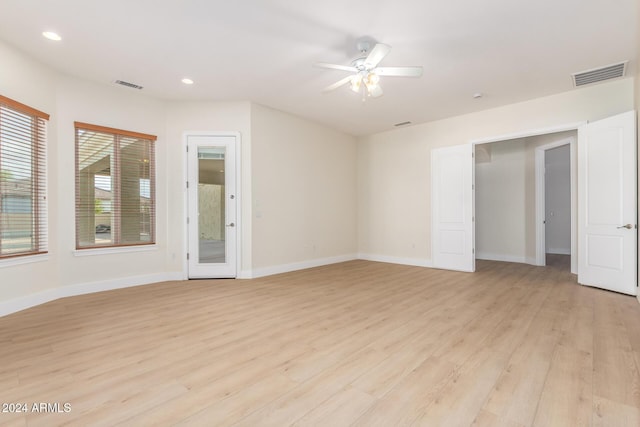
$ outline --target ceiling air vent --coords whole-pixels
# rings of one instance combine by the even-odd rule
[[[395,127],[405,126],[410,124],[413,122],[409,121],[404,121],[406,122],[402,122],[394,124]]]
[[[121,85],[132,88],[140,90],[143,89],[143,86],[120,80],[116,80],[115,83]]]
[[[574,85],[576,87],[604,81],[621,77],[625,75],[628,60],[620,63],[576,73],[572,74]]]

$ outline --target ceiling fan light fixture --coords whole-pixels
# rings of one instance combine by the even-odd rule
[[[367,91],[367,95],[371,97],[377,97],[381,96],[383,92],[379,84],[380,79],[379,75],[378,75],[373,72],[369,72],[364,80]]]
[[[353,92],[358,93],[360,92],[360,89],[362,81],[362,76],[359,74],[352,76],[351,81],[350,87]]]
[[[378,84],[380,80],[380,79],[379,75],[378,75],[373,72],[369,72],[367,78],[367,86],[374,86]]]
[[[383,92],[382,88],[377,84],[373,84],[375,85],[368,85],[367,88],[368,96],[375,98],[382,96]]]
[[[378,67],[379,63],[386,57],[390,50],[390,46],[377,42],[370,52],[368,43],[362,42],[358,44],[358,49],[363,56],[352,61],[350,66],[320,62],[314,64],[318,67],[349,72],[353,74],[342,79],[323,89],[325,93],[331,91],[348,84],[351,91],[362,95],[363,102],[366,97],[378,98],[383,95],[383,91],[379,84],[381,76],[412,77],[420,77],[422,74],[422,67],[415,66],[391,67]]]

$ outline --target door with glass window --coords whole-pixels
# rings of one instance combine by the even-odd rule
[[[238,234],[237,217],[236,172],[236,136],[226,135],[187,135],[188,175],[188,216],[187,220],[188,238],[188,278],[234,278],[237,273],[237,238]]]

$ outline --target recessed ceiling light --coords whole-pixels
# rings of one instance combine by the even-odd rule
[[[54,32],[53,32],[46,31],[41,34],[46,38],[50,40],[57,41],[58,41],[62,40],[61,36]]]
[[[473,98],[478,99],[483,97],[483,93],[478,92],[473,94]]]
[[[187,85],[190,85],[194,83],[195,82],[191,79],[187,78],[184,78],[180,81],[183,81],[181,82]]]

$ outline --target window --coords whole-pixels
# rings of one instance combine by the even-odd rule
[[[2,196],[2,212],[6,214],[31,214],[33,210],[32,207],[32,198],[28,196],[6,194]]]
[[[76,249],[152,244],[155,243],[155,163],[154,154],[155,136],[75,122],[76,142]]]
[[[47,253],[46,168],[46,125],[49,115],[0,95],[0,258]]]

